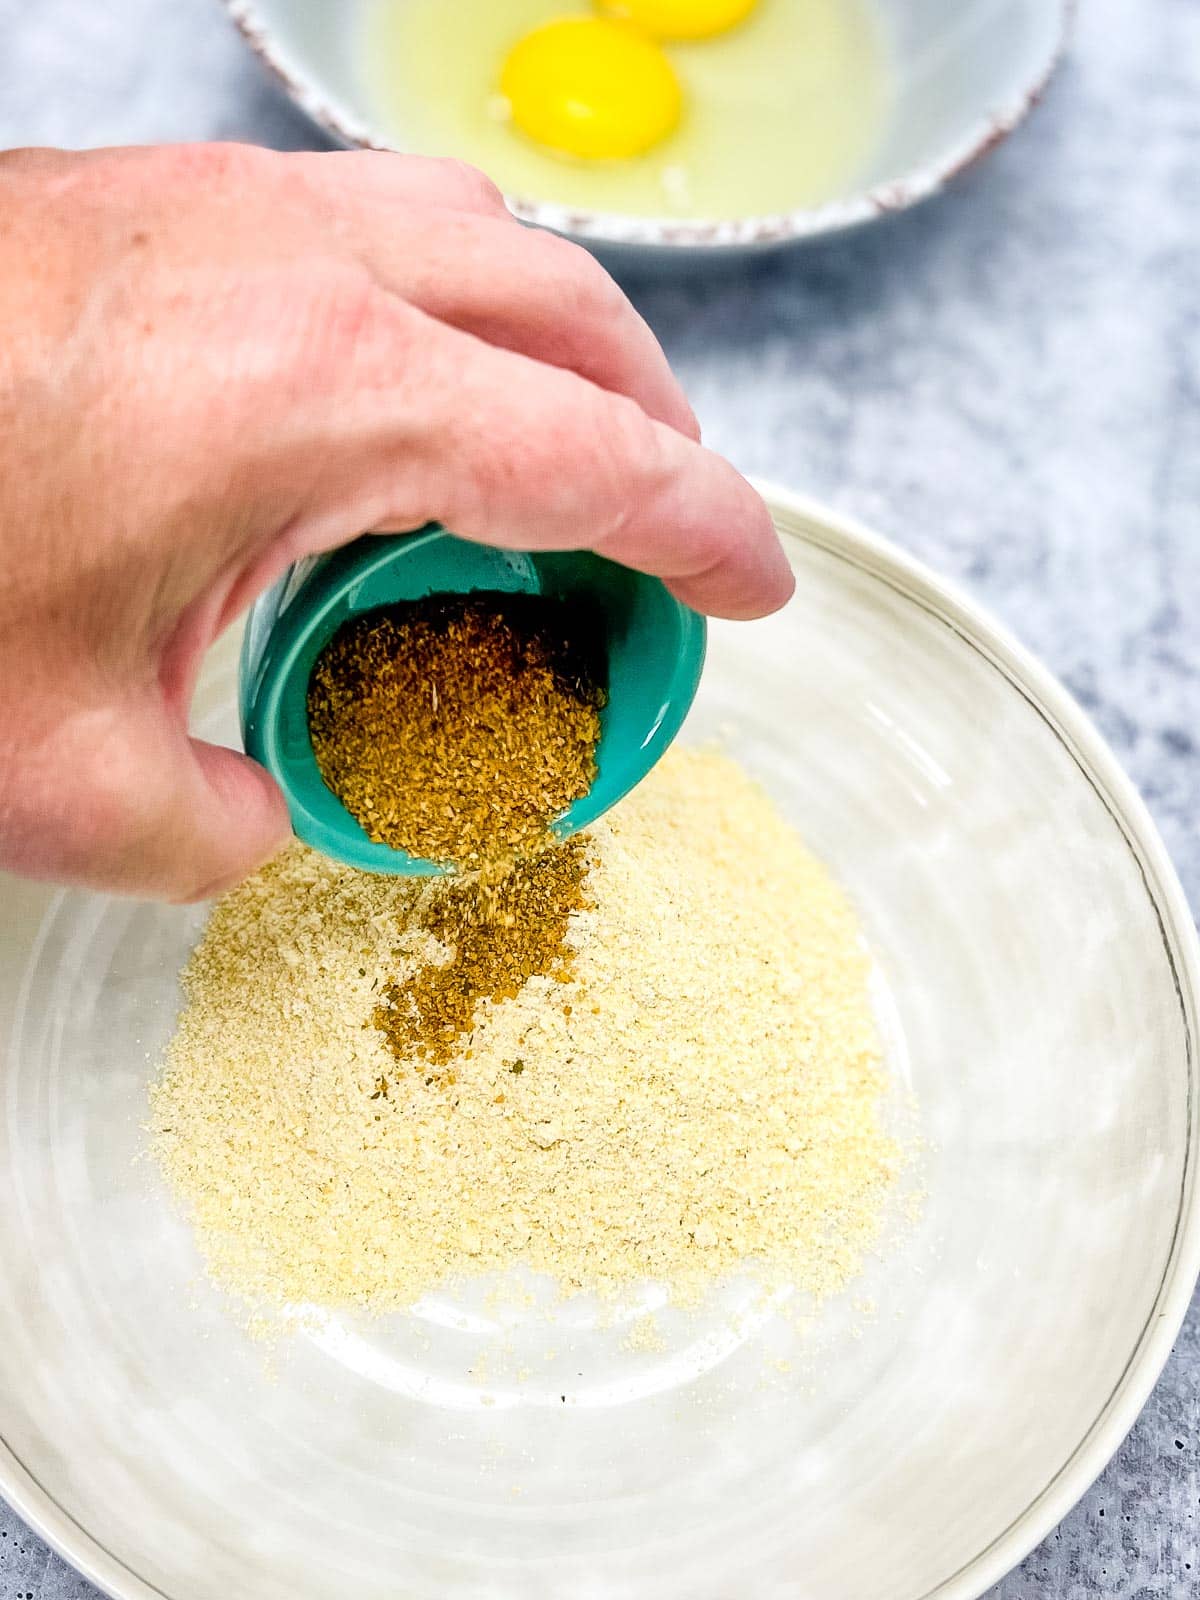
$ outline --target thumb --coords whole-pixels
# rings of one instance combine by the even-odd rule
[[[181,774],[187,790],[180,797],[183,846],[179,862],[164,892],[167,898],[183,901],[207,899],[235,885],[275,854],[292,834],[285,800],[276,782],[261,765],[239,752],[194,738],[187,741],[191,770]]]
[[[199,900],[218,894],[254,870],[280,848],[291,832],[286,806],[278,786],[262,767],[238,752],[193,738],[158,695],[111,708],[99,720],[102,737],[93,728],[73,741],[72,760],[56,759],[59,793],[65,797],[51,835],[54,849],[22,864],[36,874],[116,893],[181,902]]]

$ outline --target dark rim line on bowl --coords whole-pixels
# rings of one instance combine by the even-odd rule
[[[1185,1315],[1200,1268],[1200,1215],[1194,1201],[1197,1130],[1196,992],[1200,987],[1200,945],[1183,893],[1152,819],[1105,741],[1066,689],[997,622],[914,558],[890,546],[850,518],[824,510],[800,496],[760,483],[784,532],[884,584],[951,632],[997,671],[1059,741],[1113,821],[1137,867],[1155,914],[1181,1013],[1185,1042],[1187,1140],[1176,1216],[1163,1273],[1151,1307],[1127,1361],[1100,1410],[1064,1462],[1021,1512],[969,1561],[916,1600],[977,1600],[1050,1533],[1096,1478],[1132,1426],[1157,1381]],[[21,1482],[21,1493],[8,1469],[0,1486],[13,1508],[49,1544],[97,1586],[122,1600],[135,1596],[180,1600],[143,1578],[64,1510],[0,1435],[0,1448]],[[23,997],[16,1012],[11,1049],[20,1041],[27,1006]],[[78,1530],[81,1548],[73,1549],[53,1520]],[[1089,1462],[1080,1458],[1102,1447],[1104,1460]],[[1079,724],[1074,734],[1065,727],[1060,711]],[[1135,839],[1125,818],[1146,837]]]
[[[521,220],[600,245],[727,249],[784,243],[839,232],[891,213],[903,211],[941,192],[945,186],[994,150],[1021,124],[1041,99],[1064,55],[1079,0],[1050,0],[1058,7],[1059,27],[1053,44],[1035,79],[1008,104],[980,118],[976,127],[960,144],[908,177],[877,185],[855,196],[789,212],[729,220],[645,218],[573,208],[513,195],[504,196],[511,212]],[[340,144],[372,150],[397,152],[399,146],[377,139],[365,125],[338,112],[318,89],[297,77],[280,59],[268,31],[257,19],[255,0],[220,0],[250,48],[305,114]]]

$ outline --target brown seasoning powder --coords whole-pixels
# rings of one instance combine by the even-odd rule
[[[418,915],[421,926],[451,953],[448,962],[421,966],[407,978],[388,983],[372,1019],[400,1061],[414,1059],[441,1067],[453,1059],[483,1000],[499,1003],[515,999],[530,977],[545,976],[566,984],[571,978],[571,954],[566,942],[571,915],[585,907],[586,850],[579,836],[516,862],[495,880],[479,874],[438,884]]]
[[[548,824],[588,791],[595,777],[604,664],[591,620],[561,600],[534,595],[479,592],[467,595],[436,595],[371,611],[344,622],[318,656],[309,681],[307,711],[314,754],[323,779],[373,839],[423,858],[467,868],[534,848],[545,840]]]

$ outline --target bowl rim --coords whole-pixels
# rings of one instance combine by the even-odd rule
[[[727,252],[776,245],[838,233],[907,209],[935,195],[1003,143],[1039,103],[1064,56],[1079,0],[1049,0],[1058,18],[1048,46],[1024,84],[1007,101],[979,115],[955,144],[909,174],[818,206],[734,219],[682,219],[630,216],[533,200],[518,194],[503,195],[510,210],[519,220],[598,246]],[[299,108],[337,143],[362,149],[397,151],[401,147],[381,138],[362,121],[340,110],[314,78],[299,75],[286,59],[258,12],[258,0],[219,0],[246,42]]]
[[[1157,829],[1141,797],[1083,708],[1034,656],[959,587],[849,515],[773,483],[757,480],[757,486],[786,533],[877,579],[954,631],[1005,677],[1067,749],[1125,837],[1156,910],[1186,1027],[1187,1125],[1178,1216],[1159,1289],[1140,1336],[1116,1384],[1075,1448],[1023,1511],[984,1548],[919,1600],[978,1600],[1056,1527],[1110,1461],[1144,1406],[1170,1354],[1200,1274],[1200,1060],[1194,1044],[1200,1033],[1200,939],[1181,885]],[[33,1530],[90,1582],[116,1600],[185,1600],[182,1595],[168,1596],[107,1550],[99,1536],[80,1526],[0,1439],[0,1494]]]

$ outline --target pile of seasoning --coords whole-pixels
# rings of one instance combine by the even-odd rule
[[[426,898],[415,922],[451,954],[445,963],[423,965],[406,978],[387,983],[372,1018],[398,1060],[441,1069],[454,1059],[485,1001],[496,1004],[514,1000],[532,977],[549,977],[565,985],[573,975],[573,952],[567,941],[571,916],[586,906],[585,885],[588,866],[584,841],[579,836],[516,862],[497,880],[478,875],[448,880]]]
[[[469,868],[522,855],[546,842],[549,823],[587,793],[595,778],[605,664],[595,628],[562,600],[536,595],[478,592],[466,595],[435,595],[363,613],[341,625],[315,662],[308,687],[307,712],[313,749],[323,780],[374,840],[440,863]]]
[[[477,942],[469,878],[406,879],[351,871],[295,843],[219,902],[183,977],[186,1003],[150,1104],[152,1148],[193,1218],[212,1275],[256,1307],[318,1304],[395,1311],[452,1279],[528,1266],[570,1292],[619,1294],[652,1279],[683,1304],[745,1266],[768,1288],[787,1283],[818,1297],[843,1289],[877,1245],[904,1158],[882,1114],[886,1085],[869,993],[870,964],[851,905],[762,792],[723,755],[677,748],[586,837],[527,865],[521,892],[544,906],[565,891],[539,876],[587,860],[587,903],[570,915],[561,951],[517,923],[503,952]],[[397,1071],[396,1048],[413,1053],[411,1067]],[[451,998],[460,979],[471,1003]]]

